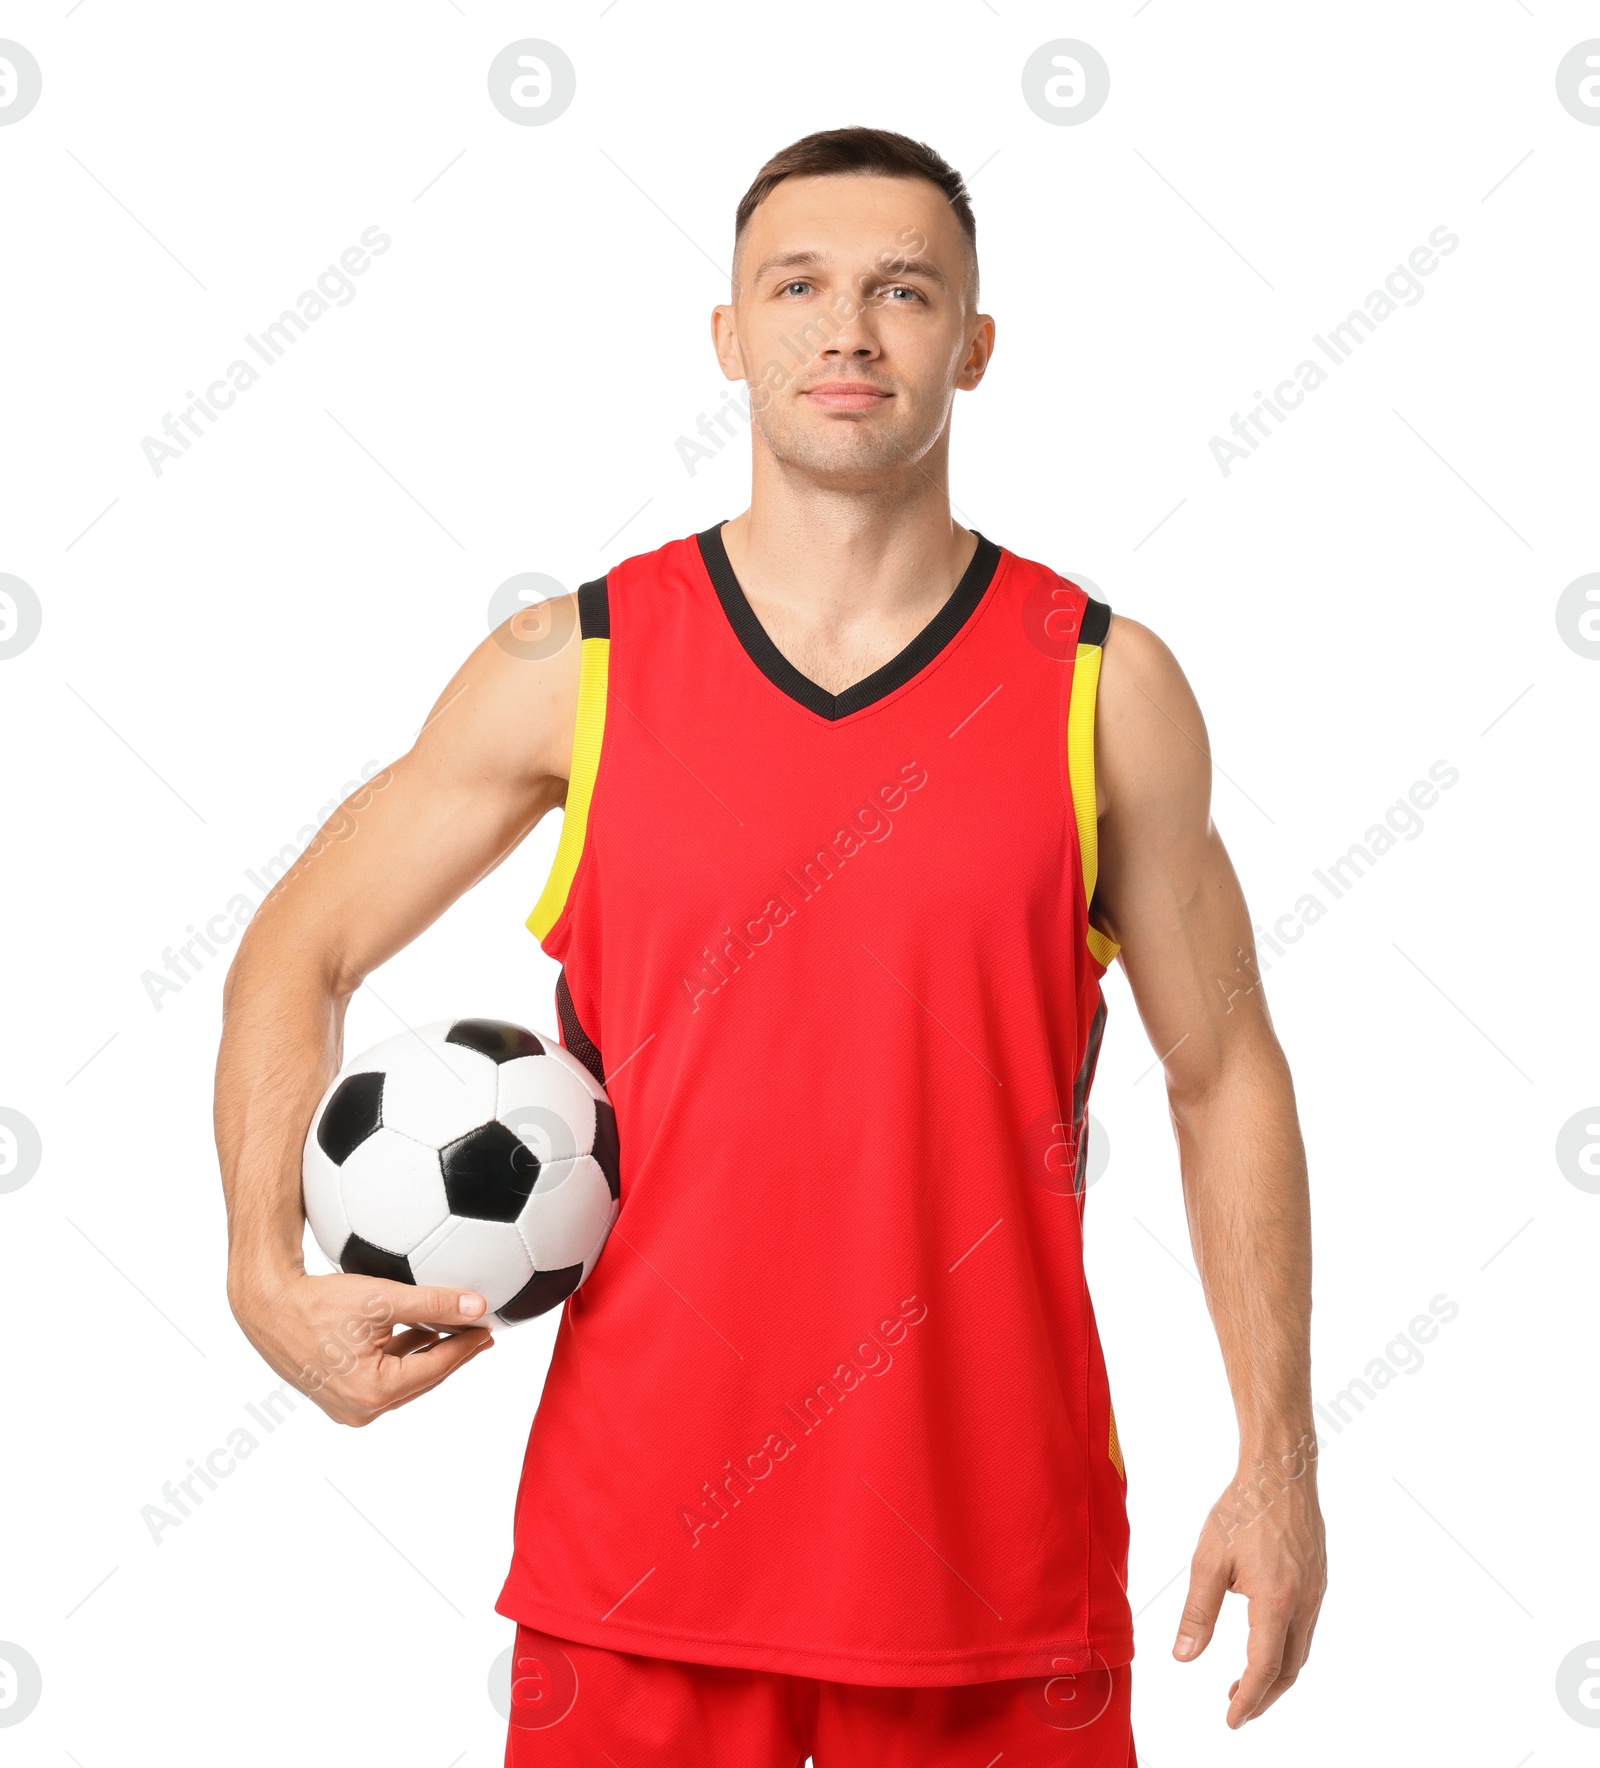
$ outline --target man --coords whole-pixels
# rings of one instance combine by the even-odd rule
[[[316,1102],[338,1067],[347,998],[562,802],[559,850],[528,924],[559,965],[562,1040],[606,1081],[621,1136],[621,1217],[590,1281],[566,1301],[522,1476],[512,1567],[497,1607],[518,1624],[508,1762],[756,1764],[1132,1763],[1125,1472],[1082,1264],[1086,1106],[1105,1015],[1099,978],[1120,958],[1166,1077],[1194,1246],[1239,1418],[1239,1463],[1200,1534],[1174,1652],[1203,1652],[1227,1589],[1249,1597],[1248,1663],[1230,1690],[1232,1727],[1270,1707],[1305,1662],[1326,1576],[1309,1393],[1309,1208],[1291,1082],[1254,976],[1249,914],[1210,816],[1207,734],[1187,682],[1161,641],[1050,571],[952,520],[946,478],[953,394],[982,382],[996,329],[980,311],[973,216],[960,177],[926,146],[877,130],[808,136],[767,164],[738,209],[732,297],[712,318],[723,373],[751,387],[753,493],[746,513],[636,557],[483,643],[447,686],[415,745],[282,882],[244,937],[228,982],[216,1112],[230,1222],[229,1298],[252,1343],[338,1421],[360,1425],[424,1393],[490,1344],[479,1296],[303,1271],[298,1152]]]

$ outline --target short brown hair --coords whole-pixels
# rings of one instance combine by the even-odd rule
[[[799,139],[768,159],[736,208],[734,255],[753,212],[778,184],[788,177],[861,174],[924,179],[942,191],[964,236],[973,305],[978,301],[978,271],[975,218],[963,177],[928,145],[896,132],[866,127],[852,127],[816,132]]]

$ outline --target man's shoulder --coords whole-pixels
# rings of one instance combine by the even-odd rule
[[[1039,594],[1046,594],[1052,586],[1058,600],[1062,585],[1068,585],[1101,610],[1097,623],[1102,625],[1110,611],[1110,596],[1091,578],[1080,571],[1039,559],[1001,541],[990,541],[990,545],[998,547],[1002,559],[1027,590]]]
[[[1110,615],[1104,645],[1105,657],[1102,666],[1102,681],[1108,681],[1115,675],[1130,683],[1153,685],[1166,676],[1182,674],[1174,654],[1154,630],[1134,618],[1113,611]]]
[[[596,573],[595,581],[624,594],[635,584],[681,583],[697,569],[703,569],[702,537],[722,526],[720,522],[701,530],[692,531],[623,556],[603,571]]]
[[[1106,815],[1113,801],[1129,807],[1153,794],[1209,790],[1209,740],[1196,697],[1172,650],[1153,630],[1128,616],[1112,615],[1103,648],[1096,709],[1096,768],[1101,816]]]

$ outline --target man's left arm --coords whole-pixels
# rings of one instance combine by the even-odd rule
[[[1195,698],[1169,649],[1147,628],[1117,617],[1105,643],[1095,724],[1100,869],[1090,918],[1115,939],[1143,1024],[1164,1068],[1194,1257],[1223,1355],[1239,1429],[1238,1466],[1201,1532],[1173,1655],[1189,1661],[1205,1650],[1227,1590],[1248,1597],[1247,1667],[1230,1689],[1229,1727],[1259,1715],[1293,1682],[1307,1655],[1326,1581],[1324,1532],[1317,1494],[1309,1346],[1311,1259],[1308,1185],[1291,1079],[1260,986],[1248,913],[1236,875],[1210,817],[1211,766],[1206,731]]]

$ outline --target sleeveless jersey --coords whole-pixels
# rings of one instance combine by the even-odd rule
[[[1109,610],[1072,583],[982,537],[958,588],[902,653],[842,694],[827,693],[791,665],[764,632],[730,567],[718,526],[627,560],[578,592],[582,664],[571,774],[555,861],[528,925],[560,968],[556,992],[563,1042],[607,1087],[620,1139],[620,1216],[589,1280],[565,1301],[527,1449],[499,1612],[546,1633],[628,1652],[884,1686],[938,1685],[1114,1666],[1131,1660],[1125,1475],[1082,1258],[1087,1103],[1105,1017],[1100,981],[1117,947],[1088,920],[1095,880],[1094,699]]]

